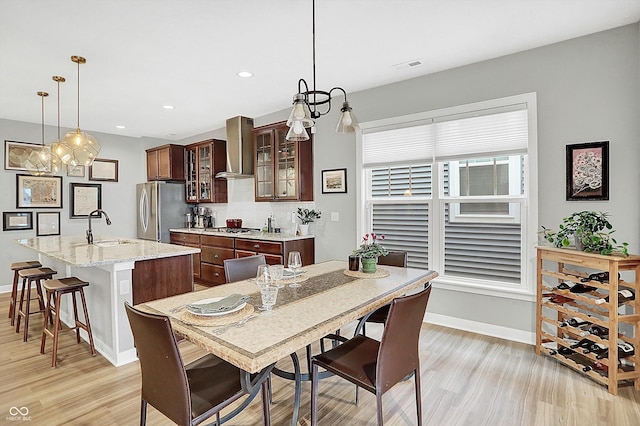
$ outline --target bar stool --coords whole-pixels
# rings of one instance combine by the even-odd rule
[[[22,284],[19,308],[17,312],[16,333],[20,333],[20,323],[21,317],[24,317],[24,333],[23,340],[25,343],[28,339],[28,333],[29,315],[45,311],[44,300],[41,284],[43,279],[50,279],[58,272],[48,267],[41,267],[39,268],[31,268],[18,271],[19,276],[22,278]],[[30,312],[31,296],[31,286],[34,281],[39,300],[40,310],[35,312]],[[25,291],[26,293],[26,307],[23,307],[25,300]]]
[[[9,312],[8,316],[10,319],[10,325],[13,326],[15,325],[15,318],[17,302],[18,285],[19,281],[19,275],[18,273],[20,270],[32,268],[38,268],[42,266],[39,261],[27,261],[23,262],[15,262],[11,264],[11,268],[14,272],[14,276],[10,300]]]
[[[52,367],[56,367],[57,361],[58,338],[61,328],[59,311],[60,307],[61,295],[70,293],[72,297],[74,314],[75,326],[64,331],[76,330],[77,343],[80,343],[80,327],[88,333],[92,356],[96,354],[83,288],[90,284],[75,277],[66,277],[68,278],[46,280],[43,285],[47,295],[47,304],[44,321],[41,345],[41,354],[45,354],[46,336],[50,335],[53,339]],[[84,324],[79,320],[76,297],[76,293],[80,294],[85,322]],[[47,328],[47,321],[51,319],[52,314],[55,315],[55,319],[52,331]]]

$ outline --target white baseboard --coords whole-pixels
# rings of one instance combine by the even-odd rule
[[[535,345],[535,333],[501,326],[484,323],[453,317],[437,314],[427,312],[424,321],[431,324],[452,328],[475,333],[523,343],[531,345]]]

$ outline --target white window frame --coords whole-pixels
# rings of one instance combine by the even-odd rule
[[[360,128],[357,132],[356,145],[357,170],[356,179],[358,204],[356,225],[360,235],[366,233],[371,227],[371,211],[367,195],[366,180],[363,165],[363,132],[368,129],[407,125],[412,122],[431,120],[438,117],[521,104],[526,104],[528,123],[528,144],[524,179],[527,183],[524,195],[514,196],[504,196],[505,201],[520,202],[524,207],[521,212],[514,211],[514,217],[521,217],[522,222],[521,271],[521,281],[518,285],[499,282],[489,284],[485,281],[452,277],[441,275],[433,281],[434,287],[445,289],[512,299],[535,301],[536,265],[536,249],[538,224],[537,127],[537,101],[536,92],[528,93],[414,114],[360,123]],[[461,200],[472,202],[482,200],[477,197],[449,197],[445,200],[440,193],[441,165],[437,160],[432,163],[432,197],[420,197],[422,202],[426,201],[430,202],[429,241],[429,267],[440,272],[444,271],[444,251],[442,251],[444,235],[444,210],[446,202],[457,202]],[[356,246],[360,243],[359,239],[353,242]],[[491,197],[491,201],[495,201],[498,197]]]

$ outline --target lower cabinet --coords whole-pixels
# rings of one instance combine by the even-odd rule
[[[200,253],[193,255],[193,266],[194,280],[201,285],[212,286],[227,283],[224,271],[224,260],[260,254],[264,254],[267,264],[282,264],[286,266],[289,252],[294,251],[300,251],[303,265],[309,265],[315,263],[315,246],[313,238],[288,241],[280,241],[239,238],[225,236],[175,232],[171,232],[171,244],[184,245],[201,249]]]

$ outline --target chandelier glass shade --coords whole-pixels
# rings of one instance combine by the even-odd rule
[[[315,124],[315,120],[321,116],[329,113],[331,109],[332,93],[335,91],[341,91],[344,96],[344,100],[339,120],[336,128],[336,132],[341,133],[354,133],[358,126],[357,121],[347,100],[346,95],[346,91],[340,87],[334,87],[328,91],[318,90],[315,86],[316,78],[315,71],[316,67],[315,60],[316,47],[315,38],[315,0],[312,0],[312,19],[313,49],[313,86],[311,91],[305,79],[300,79],[298,83],[298,91],[293,99],[293,108],[286,125],[291,128],[287,134],[286,139],[292,141],[301,141],[310,139],[305,128],[312,128]],[[320,110],[319,106],[322,106],[323,110]]]
[[[56,146],[55,152],[64,164],[69,164],[73,166],[83,165],[88,166],[92,165],[94,160],[100,151],[100,145],[96,139],[91,135],[81,130],[79,122],[80,109],[79,105],[80,91],[80,64],[86,63],[86,59],[79,56],[72,56],[70,59],[78,65],[78,117],[77,126],[75,130],[67,132],[60,141],[60,146]]]
[[[45,115],[44,98],[48,96],[47,92],[40,91],[36,93],[41,97],[41,105],[42,145],[39,149],[34,149],[26,159],[25,166],[32,175],[39,176],[51,173],[51,161],[50,148],[46,146],[44,142],[45,138]]]

